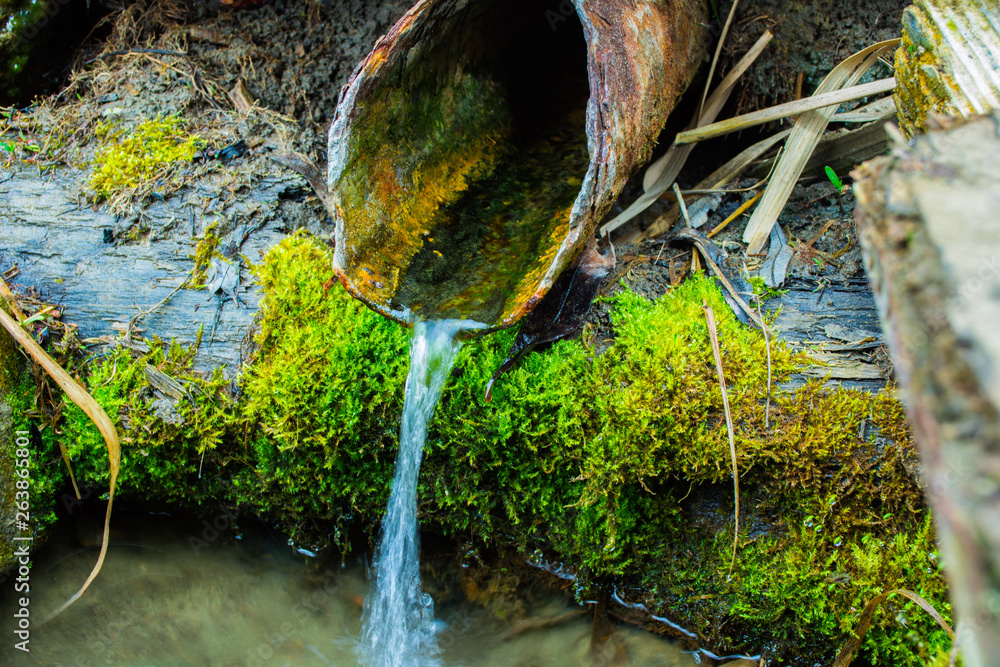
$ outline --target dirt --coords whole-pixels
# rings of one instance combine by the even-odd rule
[[[908,0],[751,0],[739,4],[730,33],[721,70],[726,72],[767,28],[776,38],[744,76],[741,90],[737,90],[734,113],[744,113],[795,99],[798,76],[802,76],[801,95],[810,95],[833,66],[852,54],[876,42],[900,37],[901,11],[910,4]],[[890,75],[886,66],[874,67],[866,80],[872,80]],[[724,3],[718,13],[723,23],[731,3]]]
[[[178,37],[185,40],[190,58],[197,59],[225,90],[231,90],[240,79],[260,105],[297,121],[299,128],[297,143],[311,156],[325,158],[327,129],[336,107],[339,92],[360,60],[370,51],[376,40],[402,16],[411,4],[408,0],[389,0],[375,4],[361,0],[313,3],[278,0],[253,11],[220,11],[208,2],[195,3],[183,20],[188,26],[176,28]]]
[[[87,43],[77,54],[70,82],[58,95],[40,100],[42,132],[71,120],[78,128],[69,144],[84,151],[61,156],[78,167],[93,157],[85,150],[88,131],[100,120],[128,123],[160,115],[182,115],[190,130],[210,140],[224,141],[225,137],[252,139],[254,146],[271,145],[298,150],[321,162],[325,160],[326,132],[337,103],[337,96],[353,70],[375,42],[409,8],[408,0],[390,0],[374,5],[357,0],[318,3],[275,0],[255,9],[231,10],[213,0],[184,3],[173,0],[143,0],[127,5],[112,21],[111,35],[105,40]],[[242,82],[249,100],[268,115],[269,127],[255,125],[261,114],[244,114],[243,119],[233,119],[233,90]]]

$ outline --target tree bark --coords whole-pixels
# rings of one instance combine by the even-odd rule
[[[1000,114],[950,126],[917,138],[913,147],[897,146],[892,156],[870,161],[854,172],[858,230],[907,411],[921,455],[927,498],[933,511],[959,628],[959,640],[966,666],[994,665],[1000,652],[1000,470],[1000,296],[1000,226],[995,215],[1000,198],[1000,165],[995,158],[1000,150]]]
[[[221,292],[209,296],[206,290],[176,289],[189,278],[195,266],[195,247],[211,223],[216,220],[221,252],[238,247],[237,255],[252,262],[297,226],[306,225],[322,236],[330,233],[316,202],[282,201],[280,193],[305,185],[300,177],[276,167],[272,174],[259,177],[252,188],[234,197],[210,179],[142,210],[140,223],[147,229],[136,241],[122,241],[122,222],[77,200],[70,170],[43,177],[27,169],[15,169],[0,184],[0,267],[19,269],[13,282],[37,290],[45,301],[60,305],[65,320],[79,326],[79,338],[108,340],[120,334],[136,314],[153,310],[136,324],[146,336],[193,344],[199,327],[203,327],[203,341],[195,360],[195,369],[207,371],[222,365],[232,377],[243,362],[242,345],[259,306],[260,294],[241,259],[239,305]],[[155,311],[153,307],[169,296]]]

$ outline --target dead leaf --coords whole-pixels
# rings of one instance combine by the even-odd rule
[[[592,238],[573,264],[563,272],[539,304],[526,317],[506,359],[493,375],[487,384],[485,400],[490,402],[492,386],[501,375],[515,365],[535,346],[572,335],[581,325],[603,280],[615,265],[616,259],[613,246],[608,242],[604,254],[600,252],[597,239]]]

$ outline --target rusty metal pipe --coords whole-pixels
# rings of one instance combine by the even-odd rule
[[[359,65],[342,92],[330,131],[326,183],[314,183],[336,224],[335,270],[349,292],[383,315],[407,324],[414,319],[468,319],[483,323],[490,330],[511,326],[532,309],[588,240],[631,174],[647,159],[666,118],[703,58],[706,42],[704,0],[533,0],[422,0],[403,17]]]

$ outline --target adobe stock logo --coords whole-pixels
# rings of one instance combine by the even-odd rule
[[[551,30],[554,31],[558,28],[560,24],[575,16],[576,12],[575,8],[571,0],[562,0],[556,10],[546,10],[545,16],[549,23]]]

